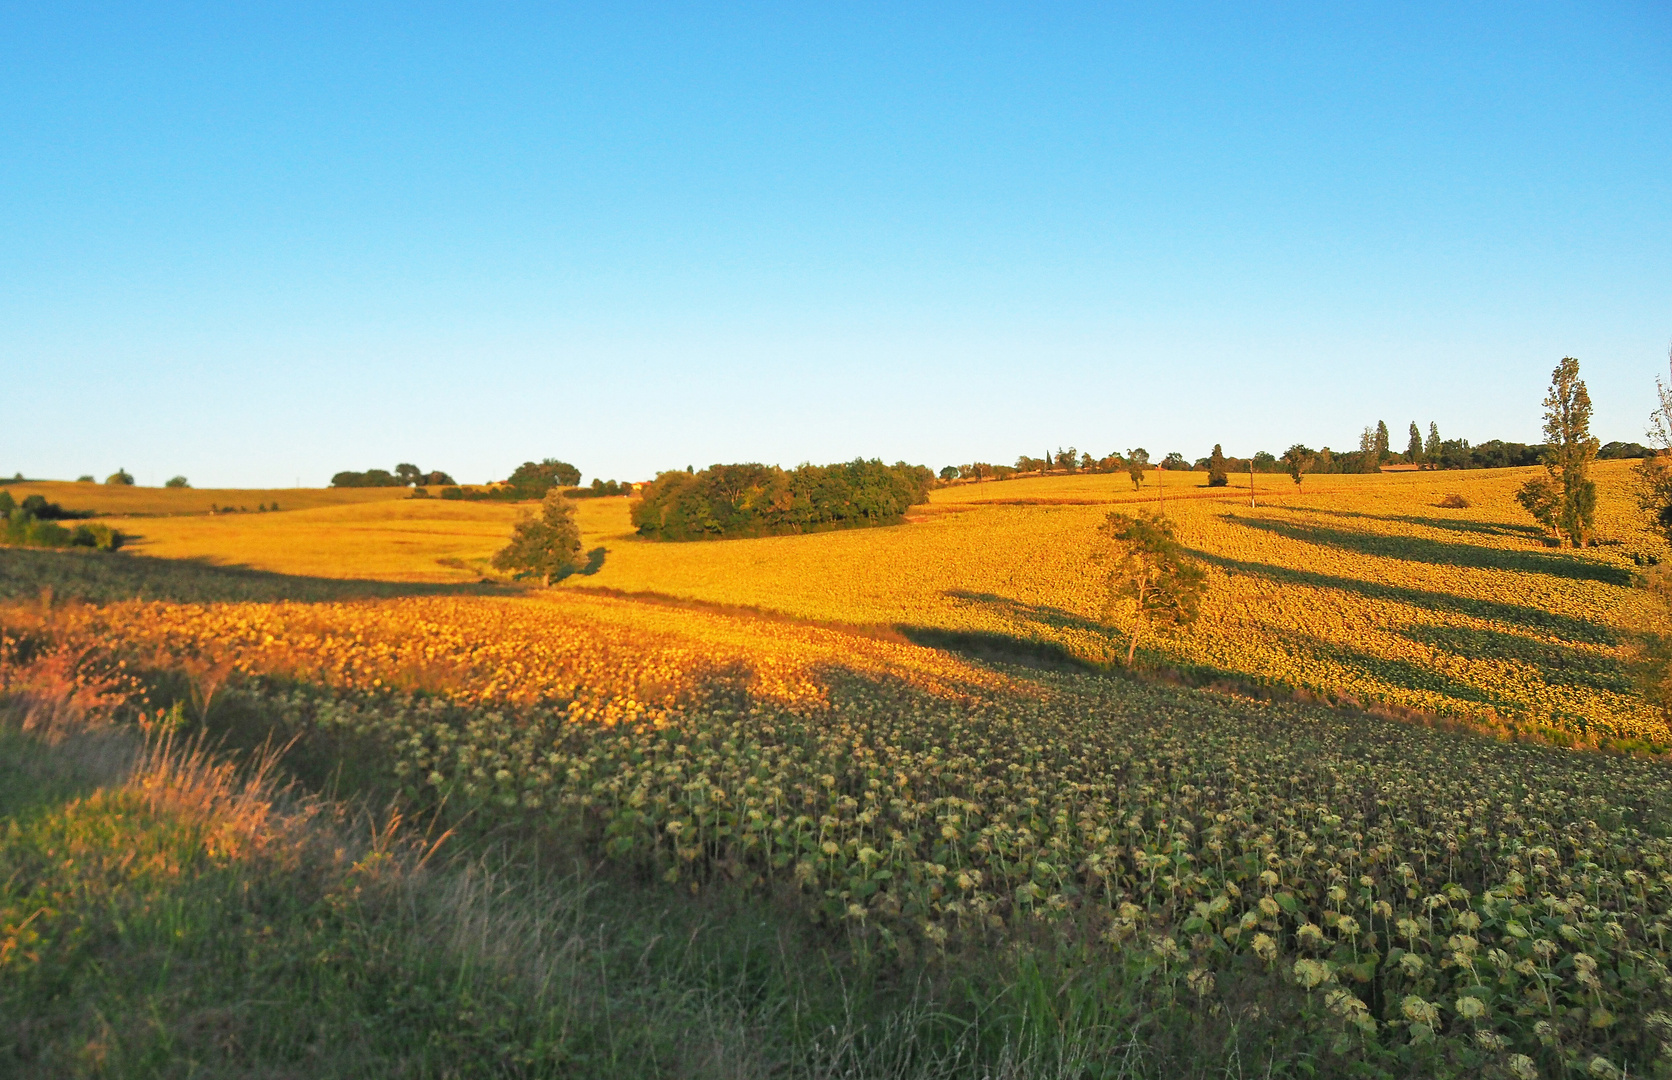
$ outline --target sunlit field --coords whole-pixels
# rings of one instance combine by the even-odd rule
[[[208,514],[217,509],[257,511],[260,505],[276,505],[283,511],[404,499],[410,492],[410,488],[330,488],[220,489],[175,488],[49,481],[37,482],[15,482],[0,480],[0,488],[11,492],[18,501],[34,493],[70,509],[93,510],[102,515],[146,515]]]
[[[1309,478],[1300,491],[1284,476],[1217,493],[1186,473],[1135,493],[1125,476],[1062,477],[943,488],[903,526],[770,539],[652,545],[629,533],[626,498],[579,501],[588,566],[548,591],[466,596],[520,508],[414,499],[226,517],[133,518],[139,554],[0,552],[9,575],[0,671],[14,700],[57,685],[125,719],[261,716],[261,737],[319,747],[401,797],[409,811],[488,828],[564,836],[680,895],[724,889],[785,901],[868,962],[954,966],[1034,947],[1106,979],[1182,1030],[1276,1022],[1311,1039],[1322,1075],[1643,1075],[1672,1043],[1672,788],[1666,727],[1625,677],[1638,573],[1668,552],[1638,525],[1625,463],[1605,463],[1598,547],[1549,548],[1511,500],[1526,471]],[[1137,672],[1121,670],[1128,616],[1103,610],[1103,515],[1162,504],[1211,573],[1202,620],[1181,634],[1142,638]],[[65,604],[97,567],[100,600],[118,599],[124,566],[179,575],[160,596],[313,602]],[[342,601],[369,584],[430,594]],[[21,900],[0,902],[0,922],[25,917]],[[59,581],[51,598],[22,588]]]
[[[778,611],[812,619],[988,635],[998,641],[1042,644],[1099,664],[1123,654],[1129,618],[1117,608],[1104,623],[1104,545],[1095,529],[1111,509],[1163,508],[1211,572],[1201,621],[1179,636],[1140,639],[1145,663],[1367,703],[1374,702],[1559,737],[1637,740],[1672,746],[1663,722],[1643,709],[1621,670],[1621,630],[1631,616],[1633,575],[1667,546],[1643,528],[1629,492],[1630,463],[1600,463],[1599,546],[1581,551],[1548,548],[1512,497],[1531,470],[1308,477],[1299,491],[1287,476],[1259,476],[1252,508],[1245,474],[1227,494],[1205,488],[1202,473],[1150,474],[1149,486],[1136,494],[1124,474],[1034,479],[941,488],[911,525],[889,529],[679,545],[640,543],[629,534],[624,505],[588,507],[586,545],[608,549],[598,573],[569,579],[568,587],[605,586]],[[1453,492],[1472,504],[1462,510],[1435,505]]]

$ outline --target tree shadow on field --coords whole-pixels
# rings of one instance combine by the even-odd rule
[[[1306,507],[1302,512],[1314,515],[1351,519],[1400,523],[1471,535],[1495,536],[1542,543],[1546,534],[1539,526],[1480,521],[1476,519],[1447,518],[1412,515],[1378,515],[1355,511],[1313,507]]]
[[[1224,520],[1291,539],[1366,555],[1427,564],[1536,573],[1576,580],[1586,580],[1629,587],[1632,575],[1624,569],[1571,556],[1452,543],[1411,536],[1396,536],[1331,528],[1324,526],[1231,514]]]
[[[1191,555],[1203,562],[1234,573],[1260,577],[1275,583],[1345,591],[1374,600],[1391,601],[1425,609],[1458,614],[1525,627],[1574,641],[1609,646],[1617,645],[1617,635],[1612,629],[1589,620],[1530,607],[1374,582],[1271,564],[1239,560],[1196,549],[1187,549]]]
[[[35,599],[48,589],[54,598],[99,603],[133,600],[155,600],[184,603],[295,601],[318,602],[354,599],[449,595],[501,595],[519,591],[492,582],[420,583],[328,578],[284,574],[238,566],[227,566],[196,559],[167,559],[135,554],[0,547],[0,600]]]
[[[587,554],[587,561],[577,572],[584,576],[592,576],[599,572],[604,564],[607,551],[605,547],[600,546],[591,550]]]
[[[1407,627],[1397,632],[1407,639],[1469,659],[1506,660],[1520,661],[1536,667],[1543,682],[1547,684],[1625,693],[1631,692],[1632,682],[1618,659],[1580,650],[1558,646],[1516,634],[1500,631],[1428,624]]]
[[[1306,634],[1284,633],[1276,639],[1301,655],[1325,658],[1369,678],[1406,691],[1433,693],[1457,700],[1498,708],[1505,707],[1513,709],[1517,706],[1487,689],[1415,662],[1385,657]]]
[[[944,596],[999,614],[1009,621],[1043,632],[1038,634],[1008,634],[992,631],[972,631],[900,624],[895,628],[912,643],[955,653],[977,661],[1005,663],[1044,669],[1104,673],[1105,666],[1075,654],[1049,637],[1049,631],[1072,630],[1108,636],[1110,627],[1057,607],[1027,603],[994,594],[961,590],[946,590]]]

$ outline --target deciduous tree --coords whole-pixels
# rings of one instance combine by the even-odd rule
[[[574,504],[553,487],[543,497],[538,515],[526,514],[515,524],[510,543],[493,556],[492,567],[502,571],[539,576],[546,586],[555,578],[578,568],[581,543],[580,533],[574,518]]]
[[[1149,454],[1146,448],[1140,448],[1129,450],[1126,455],[1126,468],[1135,491],[1141,487],[1144,479],[1144,475],[1149,466]]]
[[[1297,487],[1301,486],[1306,473],[1311,470],[1316,461],[1316,455],[1311,449],[1301,444],[1294,444],[1283,454],[1282,459],[1287,464],[1287,469]]]
[[[1106,620],[1127,603],[1131,603],[1134,621],[1125,662],[1131,666],[1139,634],[1160,627],[1175,628],[1195,621],[1206,584],[1205,570],[1189,557],[1176,539],[1169,519],[1142,513],[1136,517],[1117,512],[1109,514],[1100,531],[1116,545],[1117,559],[1107,579]]]

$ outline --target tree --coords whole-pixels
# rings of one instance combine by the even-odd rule
[[[960,469],[956,466],[949,465],[940,470],[939,476],[942,481],[949,482],[958,479],[961,475]]]
[[[117,472],[107,477],[104,484],[114,486],[133,486],[135,482],[134,477],[123,468],[119,468]]]
[[[1364,473],[1375,472],[1378,464],[1375,459],[1375,430],[1368,426],[1363,429],[1359,443],[1359,472]]]
[[[423,482],[424,473],[417,466],[409,463],[402,463],[395,466],[394,475],[398,486],[411,486]]]
[[[1414,420],[1410,422],[1408,444],[1406,455],[1407,461],[1412,464],[1421,464],[1423,460],[1424,443],[1419,428]]]
[[[517,499],[538,499],[543,497],[549,489],[555,486],[573,487],[579,485],[581,477],[580,470],[568,463],[548,458],[537,464],[531,461],[523,463],[511,474],[506,483]]]
[[[503,571],[540,576],[544,585],[578,567],[581,542],[580,533],[574,519],[574,504],[554,488],[549,489],[542,500],[539,515],[525,513],[514,527],[510,542],[492,557],[493,568]]]
[[[1433,464],[1438,462],[1442,454],[1442,444],[1436,423],[1431,421],[1428,436],[1423,449],[1423,454],[1426,462]]]
[[[1126,469],[1133,485],[1134,490],[1141,488],[1149,462],[1149,455],[1146,449],[1142,447],[1128,451],[1126,457]]]
[[[181,475],[176,475],[164,483],[167,488],[183,489],[191,487],[189,482],[185,476]]]
[[[1226,486],[1228,482],[1227,467],[1225,458],[1220,444],[1215,444],[1209,459],[1208,470],[1209,474],[1208,487]]]
[[[1311,449],[1301,444],[1294,444],[1283,454],[1282,459],[1288,466],[1288,471],[1297,487],[1301,487],[1304,476],[1314,465],[1317,457]]]
[[[1379,420],[1376,426],[1374,440],[1375,465],[1378,467],[1387,460],[1390,455],[1390,444],[1389,433],[1385,422]]]
[[[1127,600],[1133,604],[1134,622],[1125,663],[1132,665],[1139,633],[1159,627],[1175,628],[1187,625],[1198,617],[1201,596],[1206,586],[1206,571],[1186,554],[1174,535],[1170,521],[1164,517],[1141,514],[1135,517],[1118,512],[1109,514],[1100,531],[1115,543],[1119,556],[1107,579],[1106,620]]]
[[[1656,378],[1657,406],[1651,413],[1646,435],[1651,440],[1653,452],[1645,457],[1634,470],[1638,483],[1638,503],[1650,518],[1651,526],[1663,536],[1672,541],[1672,386]],[[1669,352],[1669,369],[1672,369],[1672,352]]]
[[[452,486],[456,483],[451,476],[442,470],[433,470],[424,476],[420,482],[430,486]]]
[[[1591,435],[1589,425],[1593,408],[1584,382],[1579,377],[1579,361],[1566,356],[1552,373],[1550,388],[1544,400],[1545,418],[1543,429],[1547,445],[1544,455],[1545,476],[1529,480],[1518,493],[1517,500],[1539,523],[1577,548],[1588,543],[1594,523],[1597,491],[1587,472],[1598,451],[1598,440]]]

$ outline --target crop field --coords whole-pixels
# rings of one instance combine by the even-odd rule
[[[1633,577],[1649,559],[1666,557],[1666,544],[1643,528],[1629,491],[1629,462],[1600,464],[1599,546],[1581,551],[1546,548],[1512,496],[1531,470],[1308,477],[1299,492],[1286,476],[1257,476],[1257,507],[1249,507],[1246,485],[1219,496],[1195,473],[1165,474],[1164,506],[1185,542],[1209,567],[1209,587],[1200,622],[1180,635],[1140,639],[1144,662],[1216,679],[1307,691],[1326,698],[1387,705],[1560,740],[1672,746],[1664,721],[1645,709],[1624,675],[1624,630],[1634,616]],[[936,491],[914,524],[892,529],[680,545],[650,545],[631,537],[622,506],[589,507],[586,544],[608,550],[597,574],[568,582],[767,609],[805,618],[985,637],[995,642],[1045,646],[1098,664],[1123,654],[1131,616],[1117,608],[1104,623],[1105,547],[1095,530],[1109,510],[1156,506],[1154,487],[1135,494],[1124,474],[961,485]],[[1472,504],[1460,510],[1435,505],[1454,492]]]
[[[1200,474],[1168,475],[1164,505],[1211,576],[1201,621],[1183,633],[1142,639],[1141,665],[1199,676],[1200,688],[1113,671],[1130,626],[1101,607],[1106,554],[1094,530],[1108,510],[1154,504],[1122,476],[1065,477],[941,488],[905,527],[710,543],[650,544],[630,536],[625,499],[583,500],[577,507],[593,565],[554,588],[520,595],[446,595],[506,534],[518,507],[406,500],[259,515],[161,519],[150,550],[202,561],[45,553],[5,582],[64,580],[59,597],[75,596],[78,568],[179,565],[180,580],[152,596],[275,599],[258,603],[17,603],[0,613],[0,693],[28,694],[47,667],[155,716],[154,687],[188,685],[194,709],[235,700],[272,717],[280,737],[322,738],[400,787],[411,806],[582,837],[599,853],[695,893],[713,884],[797,897],[801,909],[866,953],[930,966],[1012,942],[1076,941],[1165,1009],[1252,1020],[1264,1006],[1227,989],[1274,978],[1302,997],[1301,1025],[1329,1047],[1321,1075],[1661,1076],[1672,1056],[1672,778],[1663,755],[1672,738],[1626,677],[1630,629],[1644,601],[1633,577],[1668,552],[1638,524],[1625,463],[1600,465],[1599,547],[1547,548],[1511,501],[1524,471],[1307,478],[1259,477],[1257,498],[1199,488]],[[429,595],[342,600],[374,582]]]
[[[1269,703],[1091,674],[972,665],[938,650],[825,628],[560,592],[529,598],[433,598],[338,604],[118,605],[13,613],[5,644],[9,670],[49,638],[75,656],[90,685],[162,668],[266,703],[293,732],[330,732],[399,779],[413,801],[586,833],[610,856],[648,867],[670,882],[725,880],[796,888],[820,918],[889,955],[932,957],[1059,925],[1089,935],[1163,999],[1211,1010],[1217,981],[1247,970],[1277,972],[1303,989],[1341,1061],[1424,1063],[1521,1075],[1656,1061],[1672,996],[1671,779],[1660,761],[1504,741],[1316,706]]]

